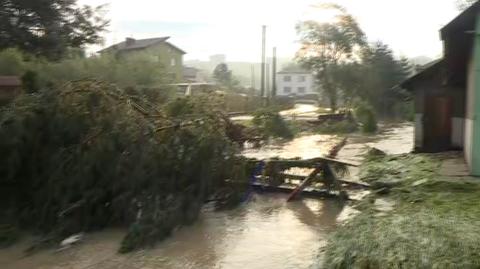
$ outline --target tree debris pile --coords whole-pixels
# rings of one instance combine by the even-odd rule
[[[480,193],[480,183],[474,178],[446,177],[438,173],[443,156],[406,154],[397,156],[372,156],[362,165],[361,178],[375,186],[388,188],[388,192],[375,191],[353,207],[362,212],[340,227],[331,237],[325,249],[324,258],[316,268],[477,268],[480,263],[480,210],[478,206],[478,197]],[[386,200],[392,207],[384,206]]]
[[[176,100],[162,107],[132,100],[126,93],[112,85],[93,81],[79,81],[67,84],[61,89],[21,97],[0,112],[0,150],[3,160],[0,166],[0,189],[1,219],[15,226],[60,238],[79,232],[93,230],[115,225],[129,225],[129,230],[119,251],[124,252],[153,243],[167,236],[176,226],[194,221],[202,204],[216,189],[229,187],[234,182],[246,182],[243,169],[244,162],[236,157],[238,147],[225,136],[225,119],[207,95]]]

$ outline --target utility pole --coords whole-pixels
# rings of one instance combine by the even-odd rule
[[[265,101],[267,106],[269,105],[270,91],[270,64],[268,61],[266,64],[266,88]]]
[[[262,27],[262,51],[261,70],[261,77],[260,94],[262,99],[264,98],[265,94],[265,60],[266,34],[266,27],[264,24]]]
[[[277,92],[276,75],[277,64],[276,51],[276,47],[274,47],[273,50],[272,68],[272,84],[271,97],[273,101],[276,97]]]
[[[251,88],[255,90],[255,68],[253,63],[251,66]]]

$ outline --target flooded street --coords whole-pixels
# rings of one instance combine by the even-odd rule
[[[151,249],[124,255],[115,254],[125,231],[110,230],[88,235],[84,242],[72,249],[57,253],[51,249],[22,259],[22,252],[28,245],[18,244],[6,251],[0,252],[0,269],[20,269],[73,268],[77,269],[90,268],[154,268],[177,269],[228,268],[237,269],[250,268],[254,269],[273,268],[309,268],[319,261],[317,257],[327,234],[335,228],[338,217],[343,209],[343,204],[334,200],[320,200],[306,199],[286,204],[286,195],[255,195],[252,202],[228,212],[214,212],[207,209],[193,226],[181,228],[170,238]]]
[[[87,235],[84,242],[68,250],[60,252],[48,250],[23,258],[23,250],[29,245],[21,243],[0,252],[0,269],[60,268],[84,269],[89,268],[154,268],[177,269],[192,268],[261,269],[265,268],[286,269],[294,268],[299,269],[309,268],[321,262],[321,248],[325,245],[328,234],[334,231],[335,227],[351,213],[351,209],[344,204],[335,200],[324,200],[304,199],[286,204],[286,195],[280,194],[256,195],[251,201],[233,210],[224,212],[216,212],[206,207],[195,225],[179,229],[168,239],[158,244],[154,248],[123,255],[116,254],[125,231],[119,230],[110,230]],[[395,154],[410,152],[413,146],[413,128],[410,124],[382,125],[382,133],[372,136],[357,134],[349,136],[348,144],[338,155],[339,159],[359,162],[369,146],[376,147],[388,153]],[[271,144],[259,149],[247,149],[244,153],[247,157],[257,158],[284,157],[316,158],[325,155],[332,146],[342,139],[338,135],[306,135],[281,144]],[[352,171],[350,176],[354,177],[357,171]]]
[[[306,135],[295,138],[291,141],[280,143],[277,141],[273,141],[260,148],[249,148],[243,151],[243,155],[249,158],[266,159],[275,157],[286,158],[296,158],[309,159],[322,156],[327,153],[331,148],[341,140],[340,136],[332,135]]]

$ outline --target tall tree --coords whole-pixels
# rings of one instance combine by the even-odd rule
[[[233,77],[232,72],[229,68],[227,64],[223,63],[219,63],[215,68],[213,72],[213,77],[217,83],[223,86],[229,88],[227,89],[232,90],[239,85],[239,82]]]
[[[331,108],[334,112],[337,108],[339,85],[338,69],[343,64],[350,61],[356,49],[363,47],[366,43],[364,34],[356,21],[343,7],[333,4],[325,4],[316,7],[325,10],[332,9],[338,13],[335,17],[333,22],[327,23],[321,23],[312,20],[299,23],[297,26],[297,32],[300,37],[301,43],[301,48],[297,53],[297,60],[304,66],[313,71],[319,84],[329,100]]]
[[[84,6],[80,7],[76,5],[76,0],[2,0],[0,3],[0,49],[11,47],[17,47],[25,51],[46,57],[50,59],[57,59],[61,57],[71,48],[82,48],[86,45],[98,43],[102,41],[101,33],[107,28],[108,21],[103,18],[103,6],[96,7]]]
[[[373,44],[369,47],[363,50],[361,57],[361,62],[362,66],[358,78],[361,78],[360,85],[360,89],[357,93],[361,99],[370,104],[376,111],[384,116],[389,116],[393,105],[404,94],[393,88],[409,76],[413,70],[409,60],[405,58],[396,59],[392,50],[385,44],[378,42]]]

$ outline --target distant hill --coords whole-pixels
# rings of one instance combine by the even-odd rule
[[[250,87],[252,83],[252,65],[254,69],[255,83],[255,88],[259,88],[261,77],[261,64],[258,62],[237,62],[225,61],[231,71],[233,75],[239,81],[241,85],[246,87]],[[207,74],[211,75],[217,64],[209,61],[190,60],[184,62],[185,67],[186,66],[198,68]],[[277,71],[280,71],[282,67],[293,61],[288,58],[277,58]]]
[[[429,63],[433,61],[434,59],[431,58],[426,56],[418,56],[410,59],[413,64],[416,65],[421,65],[421,66]]]

